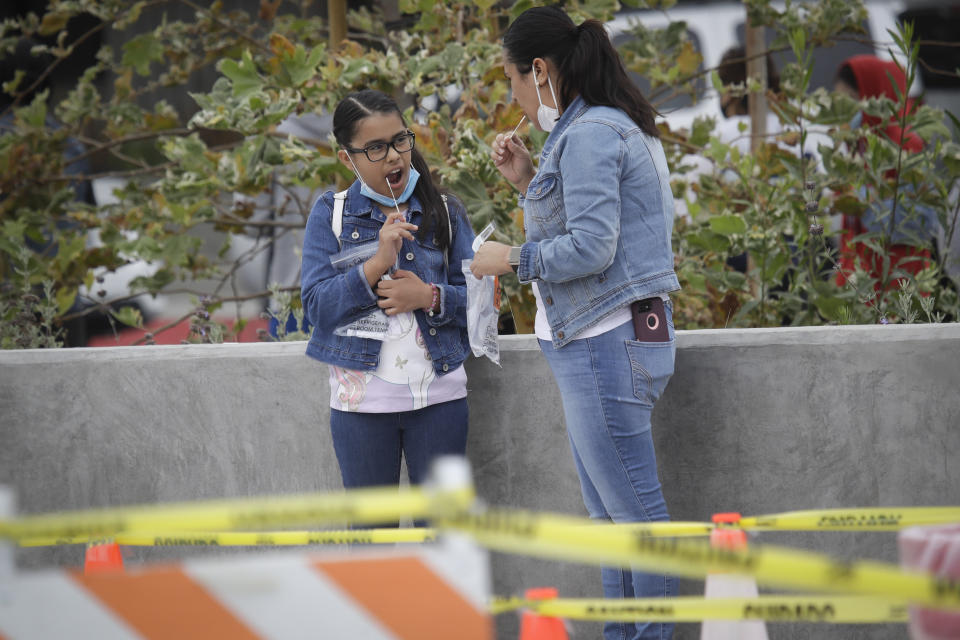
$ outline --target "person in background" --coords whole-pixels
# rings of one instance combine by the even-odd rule
[[[930,251],[925,245],[931,244],[938,228],[938,223],[930,210],[911,203],[910,190],[906,188],[898,205],[898,218],[886,249],[890,259],[890,272],[897,270],[914,276],[930,265]],[[855,241],[856,236],[869,232],[889,233],[889,214],[893,207],[893,200],[873,203],[859,216],[843,215],[837,283],[843,287],[858,266],[868,272],[877,282],[875,287],[879,290],[883,276],[883,259],[862,242]],[[836,74],[834,90],[859,100],[882,97],[899,102],[897,91],[903,96],[907,91],[905,75],[895,62],[881,59],[871,55],[858,55],[848,59],[841,64]],[[859,111],[851,123],[851,129],[868,128],[898,145],[907,153],[916,153],[923,149],[923,141],[918,135],[902,128],[899,123],[900,114],[885,121]],[[915,108],[914,100],[908,97],[903,108],[909,113]],[[854,152],[865,153],[866,142],[860,139]],[[891,180],[897,179],[896,171],[890,171],[886,177]]]
[[[751,130],[752,126],[748,105],[748,98],[746,94],[738,96],[728,89],[721,94],[720,102],[723,118],[716,123],[713,135],[723,143],[736,148],[743,154],[751,153]],[[746,86],[747,76],[746,51],[743,47],[734,47],[727,50],[723,55],[717,70],[718,75],[724,87],[730,87],[735,85]],[[694,169],[686,174],[688,180],[695,181],[700,174],[714,171],[714,163],[701,155],[687,156]],[[767,53],[767,87],[770,92],[779,92],[779,75],[771,55]],[[775,136],[781,133],[781,122],[774,112],[768,111],[766,115],[766,141],[776,140]],[[726,262],[732,268],[742,273],[746,273],[748,268],[748,253],[744,253],[729,257]],[[681,210],[686,211],[686,202],[682,200]]]
[[[479,248],[470,270],[477,277],[516,272],[521,282],[532,284],[537,306],[535,332],[560,391],[568,434],[586,508],[593,519],[618,523],[662,521],[670,519],[658,476],[650,414],[674,370],[675,345],[669,292],[679,289],[671,245],[673,202],[667,163],[654,120],[657,113],[629,79],[601,21],[588,20],[577,26],[559,7],[539,7],[526,10],[510,25],[503,38],[504,69],[514,100],[537,128],[550,132],[535,170],[530,154],[515,134],[496,136],[491,157],[502,175],[519,191],[527,242],[517,248],[489,241]],[[676,593],[673,577],[615,568],[602,569],[603,592],[607,598],[667,597]],[[605,638],[670,638],[671,624],[607,622],[604,626]]]
[[[718,76],[724,87],[720,95],[720,104],[723,117],[716,124],[713,134],[721,143],[736,148],[742,155],[751,153],[752,129],[748,95],[733,91],[732,87],[747,87],[747,53],[742,45],[727,50],[723,55],[717,69]],[[822,133],[807,130],[802,152],[799,139],[793,144],[789,144],[782,134],[798,130],[795,126],[783,124],[773,110],[768,108],[765,119],[766,121],[764,143],[773,144],[794,155],[807,158],[809,175],[821,170],[821,159],[818,149],[820,144],[831,144],[830,139]],[[718,168],[711,159],[699,154],[691,154],[683,157],[682,164],[689,168],[683,173],[688,184],[696,184],[700,175],[714,173]],[[769,51],[766,55],[767,83],[768,96],[780,93],[779,71]],[[748,253],[728,257],[727,263],[730,267],[745,274],[749,269]],[[688,204],[696,201],[696,191],[688,191],[685,197],[676,199],[677,215],[686,217]],[[722,175],[736,181],[734,172],[724,170]]]
[[[728,90],[721,94],[721,110],[724,118],[718,122],[713,132],[722,142],[736,147],[743,153],[749,153],[751,142],[751,122],[748,105],[748,95],[735,95]],[[717,70],[718,75],[724,87],[730,87],[735,85],[746,86],[747,76],[746,49],[738,46],[728,49],[723,55]],[[777,94],[780,90],[779,73],[769,52],[766,57],[767,81],[767,90]],[[772,110],[768,110],[766,116],[766,133],[770,141],[783,130],[778,117]]]
[[[301,293],[307,319],[313,327],[306,355],[328,364],[332,438],[345,488],[398,484],[402,457],[406,459],[410,484],[420,484],[435,456],[465,453],[468,422],[466,374],[462,365],[469,351],[466,323],[466,287],[461,260],[472,256],[473,231],[460,202],[439,192],[394,99],[378,91],[366,90],[347,95],[338,105],[332,118],[339,160],[358,177],[344,193],[324,192],[313,205],[304,236]],[[359,257],[344,261],[345,254]]]

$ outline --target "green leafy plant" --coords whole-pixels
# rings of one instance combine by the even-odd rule
[[[61,97],[35,91],[43,81],[18,74],[4,89],[17,99],[0,116],[0,282],[19,295],[38,284],[37,273],[50,283],[37,297],[48,309],[42,336],[81,314],[108,309],[119,322],[136,325],[143,319],[122,305],[140,294],[187,293],[199,302],[178,321],[191,323],[191,341],[217,341],[243,328],[241,302],[273,296],[275,313],[297,314],[297,287],[240,291],[238,272],[269,250],[276,237],[305,225],[312,201],[294,195],[272,201],[270,216],[259,215],[249,200],[284,189],[293,194],[347,186],[353,175],[337,162],[330,140],[291,137],[277,130],[290,115],[329,113],[346,92],[373,87],[397,96],[437,179],[464,200],[476,230],[494,221],[497,241],[521,243],[523,220],[515,194],[490,163],[490,145],[497,132],[511,131],[522,116],[502,75],[499,39],[510,19],[537,2],[400,0],[401,21],[389,22],[377,7],[349,12],[347,40],[331,48],[327,24],[310,0],[262,1],[258,13],[228,9],[218,0],[204,6],[189,0],[52,0],[45,13],[0,23],[0,54],[10,55],[23,36],[42,40],[33,52],[50,60],[45,75],[62,63],[75,45],[108,28],[127,37],[118,48],[105,47]],[[917,276],[905,276],[892,264],[879,283],[858,272],[841,288],[830,275],[835,256],[811,215],[861,210],[868,204],[891,200],[890,225],[922,206],[933,207],[945,228],[956,226],[958,212],[948,196],[960,171],[960,151],[940,112],[925,106],[904,115],[904,123],[928,143],[923,152],[907,156],[882,136],[850,132],[844,125],[859,108],[885,118],[900,107],[891,101],[853,101],[822,90],[808,91],[812,48],[857,27],[864,15],[860,1],[832,0],[773,8],[768,0],[745,2],[751,20],[777,31],[774,48],[794,50],[799,63],[783,69],[784,91],[771,105],[797,136],[744,155],[712,136],[712,121],[696,122],[689,131],[662,130],[677,194],[696,193],[692,219],[675,224],[674,245],[683,290],[676,297],[678,328],[919,320],[957,319],[958,299],[943,277],[943,258]],[[698,81],[710,77],[680,22],[662,31],[639,28],[622,53],[629,66],[651,79],[654,103],[683,92],[696,94]],[[97,277],[140,260],[153,268],[133,281],[129,293],[113,298],[98,295]],[[508,308],[519,331],[532,330],[533,304],[529,291],[510,276],[503,278]],[[782,147],[804,143],[811,128],[827,129],[836,144],[822,151],[822,173]],[[76,197],[75,186],[86,178],[120,178],[114,203],[91,205]],[[564,5],[575,19],[609,19],[621,5],[614,0],[581,0]],[[682,157],[692,152],[710,159],[718,170],[691,181],[683,171]],[[100,22],[68,45],[63,31],[72,16],[93,14]],[[916,44],[909,29],[895,36],[909,76],[916,70]],[[162,98],[161,91],[188,90],[196,108],[183,113]],[[728,268],[726,260],[746,251],[752,263],[745,275]],[[546,136],[529,128],[520,131],[536,155]],[[861,158],[839,151],[863,136],[869,149]],[[425,110],[426,98],[456,92],[456,101]],[[881,234],[859,238],[882,254],[890,239]],[[214,311],[235,309],[233,329],[213,320]],[[239,258],[231,248],[242,234],[257,239]],[[674,1],[625,2],[669,12]],[[217,80],[198,89],[197,77],[213,69]],[[31,247],[29,277],[21,267],[24,247]]]
[[[906,97],[857,101],[823,89],[809,91],[814,48],[856,30],[865,16],[862,4],[835,1],[789,4],[781,11],[760,0],[746,2],[751,20],[776,32],[772,48],[792,51],[798,61],[783,68],[780,95],[770,96],[770,106],[787,132],[764,142],[754,153],[744,153],[712,135],[712,119],[698,121],[686,132],[665,131],[664,139],[673,169],[675,194],[690,199],[691,220],[677,220],[673,241],[683,290],[676,295],[676,325],[681,328],[796,325],[956,320],[960,315],[956,290],[944,271],[945,255],[915,275],[890,257],[894,234],[932,210],[943,229],[953,230],[958,219],[958,203],[948,195],[959,185],[957,133],[946,129],[944,113],[928,106],[906,109]],[[884,229],[855,237],[852,242],[869,248],[878,258],[878,274],[857,264],[845,275],[844,285],[837,284],[839,229],[829,229],[823,216],[841,214],[859,215],[872,207]],[[880,130],[851,130],[847,124],[859,109],[886,122],[895,116],[900,127],[923,138],[924,150],[909,154]],[[909,23],[891,35],[910,87],[918,65],[918,47]],[[691,152],[710,161],[713,170],[691,177],[685,173],[684,160]],[[798,150],[810,148],[812,132],[819,133],[822,168]],[[743,253],[750,257],[746,273],[733,270],[727,262]],[[757,86],[721,87],[714,73],[714,88],[743,96]],[[905,243],[919,250],[931,248],[932,238],[912,236]],[[634,51],[644,50],[643,42],[631,45]]]
[[[61,346],[60,331],[55,322],[58,312],[58,308],[53,290],[53,284],[48,280],[43,280],[35,270],[36,264],[30,251],[23,247],[19,253],[19,266],[14,267],[20,282],[20,287],[16,288],[10,283],[0,284],[0,349],[53,348]]]

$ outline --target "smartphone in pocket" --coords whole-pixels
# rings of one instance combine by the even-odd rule
[[[633,302],[631,306],[631,310],[636,340],[646,342],[669,342],[670,338],[666,318],[663,300],[659,296]]]

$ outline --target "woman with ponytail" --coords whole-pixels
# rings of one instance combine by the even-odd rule
[[[399,482],[401,457],[405,458],[411,484],[421,483],[434,456],[465,453],[467,431],[466,376],[462,364],[470,350],[466,330],[466,287],[461,263],[472,254],[473,232],[461,203],[438,190],[395,101],[379,91],[367,90],[348,95],[338,105],[332,118],[339,160],[358,177],[343,193],[326,192],[314,203],[307,223],[303,248],[301,294],[306,317],[314,327],[306,354],[329,365],[331,434],[345,488],[394,484]]]
[[[519,248],[487,241],[477,253],[470,269],[476,277],[516,272],[521,282],[532,284],[537,303],[535,332],[561,392],[574,463],[579,475],[583,498],[591,519],[621,523],[668,520],[668,513],[658,477],[651,427],[651,412],[674,370],[675,343],[669,292],[679,289],[670,241],[673,221],[673,200],[666,160],[655,124],[656,112],[630,80],[601,22],[588,20],[578,26],[558,7],[539,7],[524,11],[508,29],[503,40],[504,68],[514,99],[536,127],[549,132],[537,168],[517,135],[497,135],[491,157],[503,176],[519,191],[527,240]],[[602,569],[603,591],[610,598],[666,597],[676,593],[673,578],[622,569]],[[671,637],[672,624],[605,623],[604,636],[609,639]]]

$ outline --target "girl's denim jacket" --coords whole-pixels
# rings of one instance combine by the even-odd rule
[[[335,328],[348,324],[377,310],[377,297],[366,280],[360,263],[339,271],[332,265],[331,258],[342,250],[378,240],[379,231],[386,217],[372,200],[360,194],[360,183],[355,181],[348,191],[344,206],[340,242],[332,230],[333,191],[326,192],[314,203],[307,223],[303,247],[301,295],[306,318],[314,327],[307,349],[307,355],[329,364],[362,371],[374,370],[377,366],[382,342],[374,339],[334,335]],[[466,328],[466,283],[461,267],[462,260],[474,256],[471,246],[474,234],[461,203],[449,196],[448,203],[453,239],[448,255],[448,268],[435,239],[435,228],[422,240],[414,232],[414,241],[404,240],[399,256],[399,268],[414,272],[424,282],[437,284],[440,291],[440,312],[430,316],[422,310],[414,311],[422,337],[430,354],[436,374],[442,375],[457,368],[469,354],[469,344]],[[412,196],[409,202],[409,222],[421,226],[423,219],[422,209],[416,197]]]
[[[522,282],[535,281],[541,293],[555,348],[560,348],[586,329],[632,301],[660,295],[680,288],[673,266],[671,239],[673,220],[673,202],[666,159],[660,141],[644,133],[623,111],[609,107],[588,105],[578,96],[564,111],[544,144],[537,172],[519,201],[523,207],[526,242],[522,245],[518,276]]]

